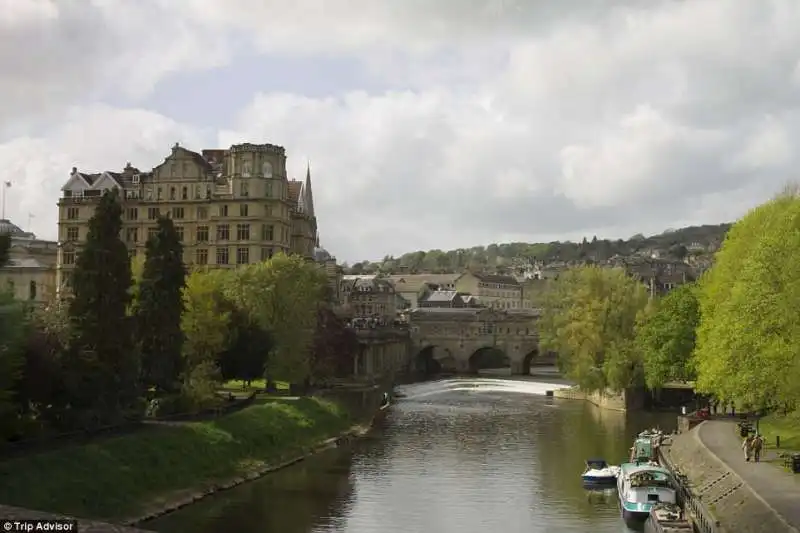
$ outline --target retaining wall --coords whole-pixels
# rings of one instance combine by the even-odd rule
[[[716,533],[757,533],[787,531],[784,522],[733,472],[712,453],[706,447],[699,438],[697,425],[690,430],[672,437],[671,442],[662,447],[662,453],[669,463],[687,478],[690,492],[713,517],[718,523],[715,529]]]
[[[642,409],[644,402],[644,396],[641,391],[635,389],[631,389],[618,393],[610,391],[583,391],[577,388],[570,388],[568,389],[559,389],[553,391],[553,396],[557,398],[588,401],[601,408],[618,411],[625,411]]]

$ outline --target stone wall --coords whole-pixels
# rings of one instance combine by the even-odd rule
[[[553,391],[553,396],[557,398],[588,401],[601,408],[618,411],[625,411],[641,409],[643,406],[644,395],[639,391],[635,389],[631,389],[618,393],[610,391],[600,391],[586,392],[575,387],[567,389],[561,389]]]
[[[675,436],[662,449],[664,456],[669,464],[687,477],[691,493],[718,522],[717,533],[756,533],[786,531],[786,525],[739,477],[706,448],[698,437],[698,426],[689,431]]]

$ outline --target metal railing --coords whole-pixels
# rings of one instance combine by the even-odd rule
[[[684,509],[694,525],[695,529],[698,533],[725,533],[719,521],[707,507],[703,501],[692,492],[692,484],[688,477],[677,468],[664,451],[664,447],[659,447],[659,453],[661,462],[672,472],[677,484],[679,499]]]

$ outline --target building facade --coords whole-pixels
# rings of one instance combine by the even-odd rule
[[[388,280],[374,276],[344,276],[342,280],[342,293],[349,313],[355,323],[362,320],[373,320],[385,324],[391,324],[397,318],[398,302],[394,287]]]
[[[59,243],[37,239],[33,233],[26,232],[7,220],[0,220],[0,234],[6,234],[10,236],[11,246],[9,252],[9,262],[0,269],[0,290],[6,290],[12,293],[16,299],[29,301],[38,304],[48,303],[55,296],[56,282],[56,266]]]
[[[244,143],[225,149],[210,149],[194,152],[176,144],[162,163],[146,173],[128,163],[121,172],[106,171],[91,174],[73,168],[59,201],[59,243],[57,283],[59,290],[69,286],[70,275],[88,231],[88,222],[100,197],[108,190],[117,189],[123,205],[123,227],[121,237],[127,245],[131,257],[144,254],[145,243],[157,230],[157,219],[161,216],[171,216],[184,247],[184,263],[191,265],[225,268],[267,260],[279,252],[300,254],[312,260],[318,240],[310,168],[303,181],[289,180],[287,176],[285,148],[276,145]]]
[[[475,273],[468,272],[458,277],[455,283],[455,288],[458,292],[469,294],[475,297],[482,306],[498,309],[520,309],[524,307],[522,287],[521,283],[512,276],[491,274]]]

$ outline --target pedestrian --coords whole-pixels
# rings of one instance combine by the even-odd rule
[[[763,448],[764,443],[763,439],[760,434],[756,434],[753,443],[753,454],[754,462],[760,462],[761,453]]]
[[[745,454],[745,459],[748,463],[750,461],[753,453],[753,448],[754,440],[752,435],[748,434],[745,438],[742,444],[742,448]]]

